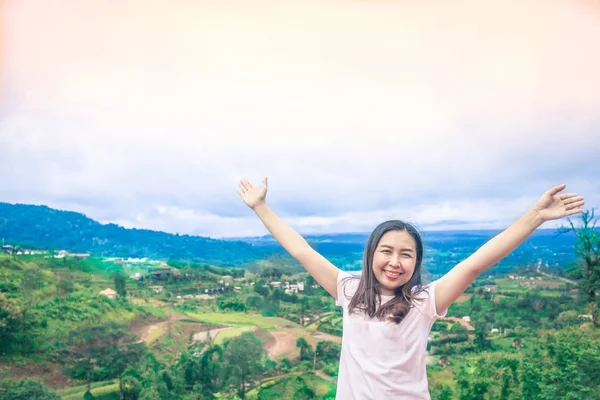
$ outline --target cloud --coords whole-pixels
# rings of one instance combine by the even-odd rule
[[[83,3],[63,1],[62,7],[31,1],[8,2],[3,92],[0,101],[0,199],[13,202],[41,203],[88,213],[92,218],[173,232],[229,236],[266,233],[236,196],[237,179],[246,177],[258,182],[266,174],[270,180],[269,198],[276,210],[305,232],[367,230],[383,218],[399,215],[431,227],[458,225],[465,227],[501,225],[524,210],[523,197],[530,201],[550,186],[563,181],[586,197],[590,206],[600,206],[598,155],[600,122],[600,56],[595,49],[600,37],[600,8],[588,2],[492,1],[484,3],[464,0],[447,4],[436,2],[251,2],[158,2]]]

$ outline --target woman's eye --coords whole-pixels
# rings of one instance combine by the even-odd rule
[[[389,250],[383,250],[381,251],[385,254],[391,254],[391,251]]]
[[[408,258],[412,256],[408,253],[404,253],[403,255],[402,253],[402,256]]]

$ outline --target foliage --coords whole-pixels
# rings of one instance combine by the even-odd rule
[[[0,400],[29,400],[33,399],[40,400],[60,400],[60,396],[45,388],[44,385],[34,380],[28,379],[23,379],[18,382],[6,381],[3,381],[0,387],[4,388],[0,390]]]
[[[581,225],[577,226],[569,219],[569,227],[564,227],[559,231],[562,233],[573,232],[576,236],[576,241],[575,246],[576,252],[581,258],[581,262],[569,271],[574,278],[578,280],[579,286],[584,293],[588,296],[588,300],[592,308],[592,320],[594,325],[598,327],[598,306],[596,296],[598,291],[600,291],[600,234],[596,226],[597,220],[594,215],[594,208],[590,211],[585,211],[580,215]]]
[[[237,388],[238,395],[243,399],[245,396],[245,384],[251,377],[262,372],[264,365],[261,361],[265,355],[261,342],[251,333],[245,332],[242,335],[225,343],[223,354],[226,361],[224,368],[225,375],[228,382]]]
[[[0,203],[0,235],[7,241],[24,247],[40,249],[63,249],[78,253],[88,253],[107,256],[128,257],[148,257],[160,259],[187,259],[222,265],[243,265],[262,258],[263,253],[247,243],[236,241],[218,240],[204,237],[184,235],[175,235],[142,229],[128,229],[112,224],[101,224],[79,213],[57,210],[44,206]]]

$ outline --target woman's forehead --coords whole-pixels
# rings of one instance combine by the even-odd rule
[[[398,231],[389,231],[384,234],[377,245],[382,246],[388,246],[394,248],[405,247],[409,247],[415,249],[416,245],[415,239],[406,231]]]

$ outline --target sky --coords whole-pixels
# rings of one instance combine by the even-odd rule
[[[450,2],[431,0],[339,0],[71,1],[5,0],[0,10],[0,202],[38,204],[82,213],[102,223],[213,237],[259,236],[269,233],[236,194],[238,181],[244,177],[256,183],[269,176],[268,204],[300,233],[367,232],[386,219],[404,219],[423,229],[500,229],[515,221],[546,189],[561,183],[586,198],[586,208],[600,207],[600,3],[594,0],[458,0]]]

